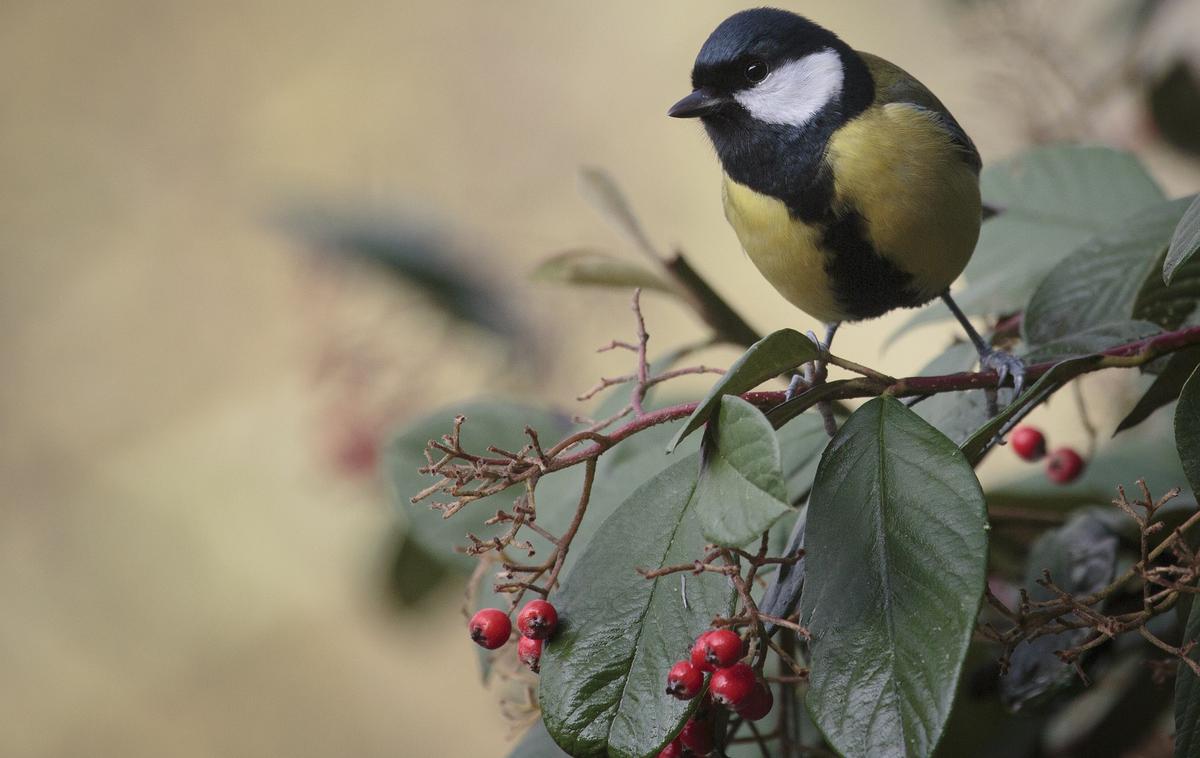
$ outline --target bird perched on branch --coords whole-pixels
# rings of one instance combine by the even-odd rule
[[[899,67],[879,57],[852,49],[831,31],[788,11],[762,8],[737,13],[720,24],[703,45],[692,71],[693,91],[669,109],[670,117],[701,119],[724,169],[723,190],[725,213],[747,254],[765,277],[789,302],[828,325],[827,344],[840,322],[874,318],[897,308],[916,307],[941,296],[965,329],[980,354],[981,364],[999,371],[1002,383],[1011,374],[1018,393],[1025,373],[1019,360],[986,344],[951,298],[947,289],[968,264],[980,232],[982,210],[978,176],[982,164],[975,145],[944,105],[920,82]]]

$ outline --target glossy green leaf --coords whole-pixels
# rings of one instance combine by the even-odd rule
[[[722,396],[728,394],[740,394],[756,387],[763,383],[819,356],[818,348],[810,338],[792,329],[782,329],[766,336],[750,347],[713,386],[705,396],[669,445],[667,451],[672,451],[680,441],[704,424],[717,407]]]
[[[808,575],[801,602],[803,619],[812,634],[808,708],[834,748],[845,755],[931,755],[946,723],[983,592],[987,555],[987,525],[983,494],[970,464],[952,442],[893,397],[879,397],[861,406],[845,423],[822,456],[808,510],[806,543]]]
[[[1176,758],[1200,758],[1200,677],[1181,661],[1177,668],[1175,687],[1175,717],[1176,737],[1175,754]],[[1196,640],[1196,645],[1188,656],[1194,661],[1200,662],[1200,600],[1193,596],[1191,609],[1185,627],[1183,638],[1183,644]]]
[[[1161,191],[1133,154],[1107,148],[1060,145],[1034,148],[1005,161],[987,165],[980,176],[984,202],[1001,210],[1000,214],[983,225],[978,245],[964,273],[966,284],[954,292],[956,303],[969,315],[1010,313],[1022,309],[1037,284],[1058,262],[1096,234],[1124,226],[1123,219],[1164,199]],[[897,334],[918,325],[950,318],[951,313],[937,302],[918,313],[897,330]]]
[[[573,250],[558,254],[541,262],[531,273],[531,278],[538,281],[581,286],[593,286],[625,289],[639,288],[675,294],[677,290],[659,275],[642,265],[602,252],[591,250]]]
[[[712,421],[704,444],[700,477],[696,488],[694,510],[705,539],[719,545],[740,547],[757,538],[773,524],[792,510],[788,504],[787,486],[782,471],[780,445],[774,428],[758,409],[736,396],[724,396]]]
[[[489,445],[517,451],[528,441],[523,429],[527,424],[538,431],[543,441],[556,440],[566,434],[570,427],[565,418],[548,411],[505,401],[475,400],[438,411],[409,424],[397,433],[388,448],[385,463],[395,502],[409,523],[410,537],[416,540],[431,554],[467,572],[473,570],[475,559],[457,552],[455,548],[468,544],[467,533],[485,536],[497,530],[484,524],[500,508],[508,509],[521,493],[513,489],[475,502],[448,520],[431,508],[428,500],[414,505],[410,498],[437,480],[418,472],[419,467],[427,465],[424,453],[428,440],[439,439],[452,430],[454,416],[460,413],[467,418],[462,428],[462,446],[470,452],[484,453]],[[539,485],[539,515],[571,507],[569,501],[576,497],[582,480],[580,471],[572,469],[545,477]],[[548,547],[548,543],[541,543],[536,547]],[[431,500],[445,499],[443,494]]]
[[[1079,595],[1087,595],[1099,591],[1111,581],[1114,575],[1118,538],[1110,532],[1105,523],[1086,510],[1061,527],[1046,532],[1034,543],[1027,560],[1024,586],[1032,601],[1045,601],[1054,598],[1053,592],[1037,584],[1047,570],[1056,584],[1066,591]],[[1016,709],[1056,687],[1070,682],[1074,675],[1073,669],[1055,656],[1055,651],[1070,648],[1088,636],[1090,630],[1084,629],[1043,636],[1017,645],[1011,657],[1009,673],[1000,680],[1001,696],[1007,707]]]
[[[1197,369],[1186,382],[1180,395],[1174,419],[1176,448],[1186,477],[1194,492],[1200,492],[1200,377],[1200,369]]]
[[[1186,202],[1167,201],[1155,204],[1129,217],[1117,228],[1093,237],[1054,267],[1037,288],[1026,306],[1023,327],[1024,338],[1033,348],[1102,326],[1131,319],[1144,281],[1155,269],[1156,264],[1186,206]]]
[[[539,697],[546,727],[557,743],[572,756],[654,756],[682,724],[698,701],[686,703],[664,695],[665,672],[690,649],[691,643],[715,615],[731,613],[734,594],[725,578],[713,573],[687,577],[686,582],[675,574],[648,581],[636,572],[637,567],[652,569],[691,561],[699,555],[705,543],[692,507],[699,460],[695,454],[679,461],[637,490],[605,521],[557,593],[561,628],[543,655]]]
[[[1200,195],[1196,195],[1188,209],[1181,219],[1174,232],[1162,270],[1162,280],[1168,284],[1173,284],[1174,274],[1200,250]]]
[[[1179,396],[1185,383],[1200,363],[1200,348],[1194,347],[1171,354],[1165,366],[1134,407],[1119,424],[1114,433],[1115,434],[1138,425],[1160,408],[1176,400]]]

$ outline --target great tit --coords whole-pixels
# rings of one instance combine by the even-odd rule
[[[1001,373],[1001,384],[1011,372],[1018,393],[1024,369],[1017,359],[986,344],[950,297],[947,289],[969,263],[983,220],[978,176],[982,163],[974,143],[946,108],[920,81],[881,57],[854,50],[832,32],[794,13],[762,7],[737,13],[720,24],[702,46],[692,72],[693,91],[669,109],[670,117],[701,119],[722,164],[725,215],[750,259],[782,296],[802,310],[829,325],[827,343],[840,322],[874,318],[897,308],[917,307],[941,296],[962,324],[980,353],[981,363]]]

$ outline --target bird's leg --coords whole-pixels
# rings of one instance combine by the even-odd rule
[[[802,375],[799,371],[793,375],[784,400],[791,400],[803,380],[811,388],[819,385],[825,382],[827,377],[827,363],[821,359],[804,364]],[[818,410],[822,417],[827,434],[832,437],[836,433],[837,428],[833,413],[833,407],[831,401],[823,401],[817,404]],[[825,342],[820,342],[812,331],[808,331],[808,335],[821,351],[828,351],[840,322],[826,323]]]
[[[942,294],[941,298],[961,325],[978,352],[981,368],[995,370],[998,375],[998,388],[1011,376],[1013,383],[1013,398],[1018,397],[1024,387],[1025,365],[1023,361],[1010,353],[995,348],[985,342],[947,291]],[[988,414],[994,417],[998,412],[995,392],[988,391]]]

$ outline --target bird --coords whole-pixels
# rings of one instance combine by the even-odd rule
[[[966,332],[978,352],[981,366],[998,371],[1001,385],[1011,375],[1016,396],[1023,385],[1024,365],[1019,359],[986,343],[951,297],[949,287],[970,261],[979,236],[984,213],[979,182],[982,160],[974,143],[943,103],[915,77],[881,57],[853,49],[833,32],[795,13],[771,7],[739,11],[721,23],[702,45],[691,72],[693,91],[669,108],[670,117],[700,119],[723,168],[722,192],[725,215],[751,262],[786,300],[826,325],[825,351],[840,323],[869,320],[899,308],[915,308],[941,297]],[[788,398],[799,384],[794,379]]]

